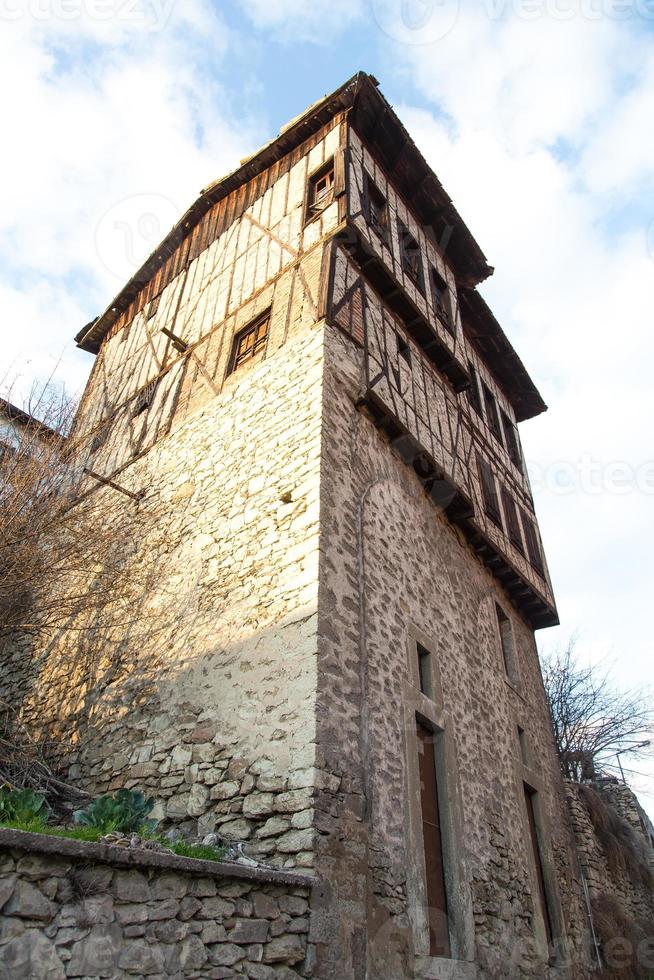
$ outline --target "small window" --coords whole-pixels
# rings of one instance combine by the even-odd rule
[[[515,682],[517,678],[513,633],[510,621],[500,606],[496,602],[496,612],[503,659],[506,674],[511,681]]]
[[[524,782],[524,795],[533,861],[534,871],[536,876],[539,902],[545,928],[548,944],[552,944],[553,938],[552,917],[547,893],[545,871],[541,841],[541,831],[537,807],[538,803],[537,799],[538,795],[535,790]]]
[[[147,309],[147,320],[152,319],[157,313],[159,309],[160,302],[161,296],[161,292],[155,297],[153,298],[149,305]]]
[[[430,698],[433,698],[433,692],[431,676],[431,655],[429,651],[418,642],[416,646],[418,661],[418,669],[420,688],[421,692]]]
[[[109,432],[109,425],[105,423],[98,428],[91,442],[90,453],[94,454],[99,451],[106,442]]]
[[[482,418],[482,408],[480,395],[479,382],[476,370],[472,362],[468,361],[468,366],[470,375],[471,383],[468,389],[468,399],[470,404],[477,414]]]
[[[482,387],[484,395],[484,400],[486,411],[487,422],[492,433],[499,442],[502,443],[502,437],[497,403],[495,397],[486,384],[482,381]]]
[[[435,311],[439,319],[450,333],[454,334],[455,330],[451,309],[451,299],[448,285],[438,272],[435,267],[431,266],[430,269],[431,275],[432,293]]]
[[[323,212],[332,202],[334,198],[334,163],[333,159],[309,179],[308,195],[307,220],[311,220]]]
[[[135,399],[132,411],[132,416],[137,417],[146,411],[151,404],[153,400],[157,384],[157,381],[152,381],[139,392]]]
[[[522,512],[522,522],[527,548],[527,553],[531,564],[541,577],[544,577],[544,568],[542,554],[535,526],[533,522],[523,510]]]
[[[477,459],[481,483],[485,513],[498,527],[502,528],[502,523],[495,477],[489,463],[482,457],[478,455]]]
[[[423,842],[426,878],[426,891],[428,914],[430,955],[435,956],[450,957],[449,916],[441,817],[442,800],[437,775],[437,763],[438,741],[443,733],[434,733],[417,720],[417,731]]]
[[[384,196],[368,175],[366,173],[366,196],[367,218],[370,225],[386,242],[388,238],[388,213],[387,202]]]
[[[502,487],[502,502],[507,531],[509,539],[514,546],[524,555],[524,546],[520,530],[517,510],[517,506],[506,487]]]
[[[523,727],[517,726],[518,741],[520,753],[520,757],[523,765],[529,767],[530,765],[530,756],[528,739]]]
[[[501,409],[501,418],[505,444],[510,458],[517,467],[521,467],[521,457],[517,428],[507,414]]]
[[[416,287],[424,293],[421,251],[418,243],[401,221],[398,224],[398,228],[400,243],[401,264],[403,270]]]
[[[396,337],[398,356],[404,359],[408,365],[411,365],[411,352],[409,343],[398,333]]]
[[[258,318],[235,335],[227,374],[233,373],[246,362],[253,359],[264,350],[267,339],[270,314],[268,310],[264,315]]]

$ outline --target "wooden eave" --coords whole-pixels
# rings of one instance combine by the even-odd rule
[[[513,406],[518,423],[547,411],[547,406],[515,350],[488,305],[477,290],[463,288],[459,293],[461,317],[464,332],[467,338],[479,352],[482,359],[488,366]]]

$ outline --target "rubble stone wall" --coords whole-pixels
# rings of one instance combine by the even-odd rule
[[[201,862],[153,852],[122,851],[118,848],[0,830],[0,979],[9,980],[63,980],[67,978],[168,977],[213,980],[241,977],[253,980],[289,980],[312,975],[312,957],[308,941],[311,879],[268,870]]]

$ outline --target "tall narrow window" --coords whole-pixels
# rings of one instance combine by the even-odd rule
[[[505,669],[508,678],[513,682],[517,681],[513,633],[510,621],[500,606],[496,602],[496,613],[502,653]]]
[[[268,310],[264,315],[258,318],[235,335],[227,374],[233,373],[243,364],[264,350],[267,338],[270,314]]]
[[[399,221],[398,228],[400,243],[401,262],[403,270],[416,287],[423,293],[424,289],[421,252],[418,243],[403,223]]]
[[[516,427],[507,414],[501,409],[501,418],[505,444],[510,458],[517,467],[521,467],[521,455],[519,445],[519,441]]]
[[[521,760],[524,766],[530,767],[530,759],[529,746],[527,736],[523,728],[518,725],[517,731],[520,754]]]
[[[418,642],[416,646],[418,659],[418,668],[420,688],[421,692],[430,698],[433,698],[433,692],[431,676],[431,664],[430,660],[431,656],[430,652]]]
[[[334,163],[333,158],[309,179],[307,213],[307,222],[316,217],[330,205],[334,198]]]
[[[487,421],[490,429],[493,434],[498,441],[502,443],[502,438],[497,403],[494,396],[486,384],[482,382]]]
[[[470,374],[471,382],[468,392],[468,399],[470,404],[478,415],[482,417],[482,410],[478,377],[474,365],[469,360],[468,365]]]
[[[386,199],[370,177],[366,173],[366,192],[365,196],[367,211],[367,218],[370,225],[385,241],[388,239],[388,212]]]
[[[497,487],[496,480],[490,465],[483,457],[478,454],[477,459],[482,490],[485,513],[498,527],[502,528],[502,522],[497,491]]]
[[[135,399],[132,409],[132,416],[135,417],[140,415],[146,411],[153,401],[157,385],[157,381],[155,380],[146,385],[138,394]]]
[[[426,878],[426,887],[428,910],[430,955],[435,956],[450,956],[447,897],[445,875],[438,786],[436,768],[436,759],[434,741],[439,736],[417,721],[421,806]]]
[[[524,794],[534,866],[537,882],[541,910],[546,932],[548,944],[552,943],[553,937],[552,922],[546,888],[544,868],[535,804],[536,793],[528,784],[524,783]]]
[[[532,520],[522,510],[522,522],[527,548],[527,553],[531,564],[540,575],[544,577],[544,568],[541,550],[535,526]]]
[[[455,332],[451,309],[451,299],[448,285],[435,268],[431,265],[430,269],[433,300],[436,314],[448,331],[451,333]]]
[[[517,507],[509,491],[503,486],[501,491],[502,497],[502,502],[508,536],[512,544],[524,555],[524,545],[522,539],[518,517]]]

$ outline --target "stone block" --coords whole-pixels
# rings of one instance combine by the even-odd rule
[[[121,871],[116,871],[113,883],[113,890],[116,896],[120,901],[132,903],[137,902],[146,902],[150,900],[151,896],[150,886],[148,880],[141,872],[135,871]]]
[[[165,965],[163,951],[155,945],[151,945],[142,939],[124,943],[118,958],[118,966],[128,974],[144,975],[153,974],[163,974]]]
[[[115,975],[121,948],[123,944],[122,931],[118,925],[105,925],[94,926],[85,938],[73,944],[71,958],[68,964],[66,972],[68,977],[111,977]]]
[[[8,875],[0,878],[0,908],[1,910],[13,893],[17,880],[16,875]]]
[[[209,919],[220,920],[231,917],[235,910],[235,906],[233,902],[219,897],[210,897],[203,900],[197,914],[197,918],[202,919]]]
[[[209,791],[207,787],[196,782],[191,788],[188,796],[187,815],[197,817],[202,815],[207,808],[209,801]]]
[[[216,784],[211,790],[210,797],[213,800],[226,800],[238,795],[240,790],[240,783],[233,781],[224,781]],[[205,776],[205,783],[210,783],[209,774],[211,771],[210,769]]]
[[[127,925],[137,923],[142,923],[148,921],[148,910],[146,905],[135,903],[130,904],[120,904],[115,906],[115,914],[118,922]]]
[[[148,917],[150,921],[158,921],[175,918],[180,910],[180,902],[173,898],[160,901],[149,908]]]
[[[246,953],[243,948],[232,943],[227,942],[211,946],[209,950],[209,957],[212,965],[219,966],[232,966],[246,957]]]
[[[186,894],[188,889],[188,879],[177,874],[172,873],[170,874],[161,874],[155,877],[152,883],[151,888],[152,898],[156,900],[172,898],[179,899],[183,898]]]
[[[25,878],[31,881],[52,876],[62,876],[67,874],[71,867],[71,862],[53,855],[27,854],[18,860],[16,869],[21,878]]]
[[[251,836],[252,828],[250,824],[245,819],[236,819],[225,822],[220,825],[220,831],[221,835],[230,840],[246,840]]]
[[[66,980],[66,971],[53,943],[40,930],[28,930],[12,939],[2,948],[0,964],[0,975],[7,980]]]
[[[254,915],[259,918],[270,919],[275,919],[279,917],[280,913],[280,908],[276,899],[265,893],[255,892],[252,897]]]
[[[269,923],[266,919],[240,918],[232,919],[232,924],[229,929],[228,938],[230,942],[246,945],[253,943],[265,943],[268,937]]]
[[[310,827],[309,829],[291,830],[278,839],[277,844],[277,849],[282,853],[295,853],[308,850],[313,847],[314,839],[314,832]]]
[[[282,962],[292,964],[299,962],[304,959],[306,948],[306,944],[299,936],[293,935],[283,935],[271,940],[264,949],[264,963],[273,963]]]
[[[252,793],[243,800],[243,815],[247,818],[257,819],[272,814],[275,809],[275,798],[273,794],[267,793]]]
[[[208,953],[202,940],[196,935],[191,935],[182,942],[179,951],[179,963],[184,976],[194,971],[201,970],[208,959]]]
[[[308,909],[308,902],[304,897],[284,894],[278,897],[278,901],[279,907],[282,911],[294,916],[300,916],[305,914]]]
[[[34,884],[24,880],[17,880],[10,898],[4,902],[3,910],[5,914],[17,916],[21,918],[34,919],[44,921],[50,921],[56,913],[57,908],[50,900],[46,898]]]
[[[303,788],[279,794],[275,797],[275,811],[279,813],[292,813],[301,811],[310,807],[312,799],[312,790],[309,788]]]

